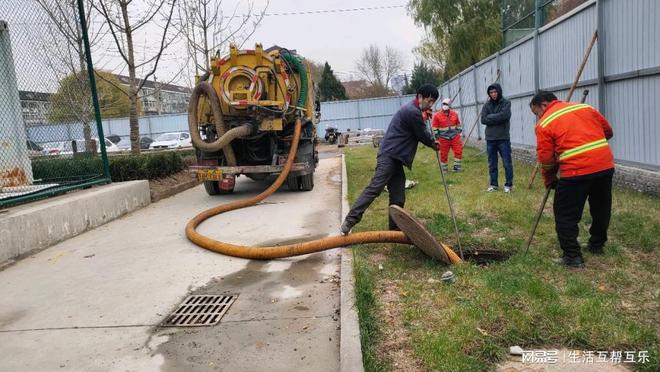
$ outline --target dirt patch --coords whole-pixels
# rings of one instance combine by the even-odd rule
[[[468,249],[463,252],[465,260],[472,262],[480,266],[486,266],[490,263],[497,262],[502,262],[508,260],[511,254],[505,252],[489,249]]]
[[[377,287],[382,308],[382,337],[379,341],[376,347],[377,353],[390,363],[393,371],[418,371],[426,369],[421,362],[415,355],[410,338],[410,334],[404,325],[402,319],[400,297],[400,290],[396,282],[392,281],[382,280]]]
[[[149,183],[152,203],[171,196],[200,184],[188,171],[184,170],[170,176],[155,180],[150,180]]]

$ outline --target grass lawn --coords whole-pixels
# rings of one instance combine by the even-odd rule
[[[616,188],[613,195],[613,210],[605,256],[593,257],[585,251],[586,269],[567,269],[551,262],[560,252],[555,233],[551,197],[547,205],[528,255],[516,254],[508,261],[481,267],[465,263],[450,268],[457,276],[456,284],[448,285],[437,281],[448,268],[426,257],[415,247],[392,244],[375,244],[354,248],[358,306],[365,366],[366,371],[406,370],[478,371],[492,369],[497,362],[504,360],[510,346],[518,345],[526,349],[543,349],[567,348],[598,351],[649,351],[651,363],[628,365],[640,370],[660,370],[658,361],[660,320],[659,303],[660,288],[658,246],[660,242],[660,199]],[[466,148],[463,161],[464,172],[447,174],[464,248],[495,249],[518,253],[526,240],[544,191],[540,179],[531,191],[526,186],[533,167],[514,161],[514,193],[485,193],[488,182],[486,156],[475,149]],[[454,230],[442,185],[435,155],[430,149],[420,146],[412,171],[406,170],[407,178],[419,182],[416,187],[407,191],[406,208],[423,221],[438,239],[456,248]],[[373,175],[376,152],[371,146],[346,149],[350,202],[354,201]],[[387,230],[387,194],[383,193],[372,205],[353,231]],[[590,220],[587,206],[581,225],[580,243],[586,245]],[[500,187],[504,176],[500,161]]]

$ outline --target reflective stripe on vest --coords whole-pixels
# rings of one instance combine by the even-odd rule
[[[575,105],[569,106],[561,109],[557,111],[550,115],[540,123],[540,127],[544,128],[548,125],[554,120],[561,116],[570,112],[571,112],[582,109],[589,108],[590,106],[586,104],[577,104]]]
[[[559,156],[559,160],[564,160],[583,153],[603,147],[609,146],[607,140],[604,138],[602,139],[585,144],[568,150],[564,152]]]

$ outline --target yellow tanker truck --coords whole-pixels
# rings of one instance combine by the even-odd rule
[[[201,77],[192,92],[188,113],[189,127],[193,145],[196,151],[197,164],[191,168],[204,183],[207,193],[213,195],[232,192],[235,184],[235,178],[242,174],[254,180],[261,180],[280,173],[289,153],[296,119],[302,122],[301,136],[294,164],[287,179],[288,188],[293,191],[310,191],[314,185],[314,171],[318,162],[316,147],[316,125],[320,116],[319,106],[309,68],[305,61],[293,51],[278,47],[265,49],[258,43],[254,50],[239,50],[232,45],[228,56],[211,58],[211,71]]]

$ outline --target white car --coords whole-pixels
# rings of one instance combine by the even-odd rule
[[[73,155],[72,141],[65,141],[62,149],[59,153],[59,155]],[[111,141],[106,138],[105,140],[106,152],[118,152],[122,150],[119,147]],[[85,140],[81,139],[76,141],[76,149],[78,153],[85,152],[86,150],[86,144]],[[92,138],[96,142],[97,148],[97,153],[101,153],[100,141],[96,138]]]
[[[46,155],[58,155],[63,152],[66,146],[66,141],[60,141],[58,142],[51,142],[43,144],[42,146]]]
[[[149,149],[169,149],[186,147],[190,147],[192,146],[190,134],[187,132],[171,132],[169,133],[165,133],[160,135],[149,145]]]

